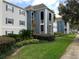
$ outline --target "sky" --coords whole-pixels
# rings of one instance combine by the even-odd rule
[[[60,2],[63,3],[64,3],[65,0],[5,0],[7,1],[17,5],[24,8],[24,7],[28,7],[26,6],[33,5],[31,6],[37,5],[43,3],[44,4],[49,8],[55,12],[56,16],[60,16],[58,14],[58,7]]]

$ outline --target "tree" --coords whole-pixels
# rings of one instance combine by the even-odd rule
[[[32,31],[31,30],[27,30],[23,29],[24,30],[20,30],[19,34],[20,36],[23,40],[31,37],[32,33]]]
[[[61,15],[65,22],[66,22],[70,21],[71,27],[78,27],[79,23],[79,1],[77,0],[66,0],[66,5],[61,4],[60,3],[58,8],[59,10],[59,14]]]

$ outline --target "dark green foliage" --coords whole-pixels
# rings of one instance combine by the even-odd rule
[[[64,36],[66,34],[59,32],[53,34],[57,37]]]
[[[79,1],[77,0],[66,0],[65,4],[67,5],[61,4],[60,3],[58,10],[59,8],[59,13],[62,17],[65,22],[68,22],[69,20],[71,28],[78,28],[79,24]]]
[[[24,29],[19,32],[20,38],[24,39],[23,40],[27,38],[30,38],[32,34],[32,31],[30,30],[26,30]]]
[[[17,39],[18,36],[19,38],[19,35],[17,34],[8,34],[7,36],[11,37],[15,39]]]
[[[21,39],[19,34],[8,34],[7,37],[11,37],[15,39],[17,43],[18,42],[23,40]]]
[[[32,36],[36,39],[43,40],[52,41],[56,38],[55,37],[54,35],[44,34],[43,35],[41,34],[37,35],[34,35]]]
[[[3,54],[6,54],[11,48],[12,50],[12,46],[13,47],[15,43],[15,39],[14,39],[10,37],[1,36],[0,39],[0,59],[4,57],[5,55]]]

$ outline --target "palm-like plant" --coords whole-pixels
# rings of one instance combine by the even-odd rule
[[[20,31],[19,34],[20,36],[23,40],[27,38],[30,38],[32,34],[32,31],[30,30],[26,30],[24,29]]]

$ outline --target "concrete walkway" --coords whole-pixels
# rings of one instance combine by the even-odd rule
[[[76,37],[76,39],[74,39],[73,43],[68,47],[65,53],[60,59],[79,59],[79,33]]]

